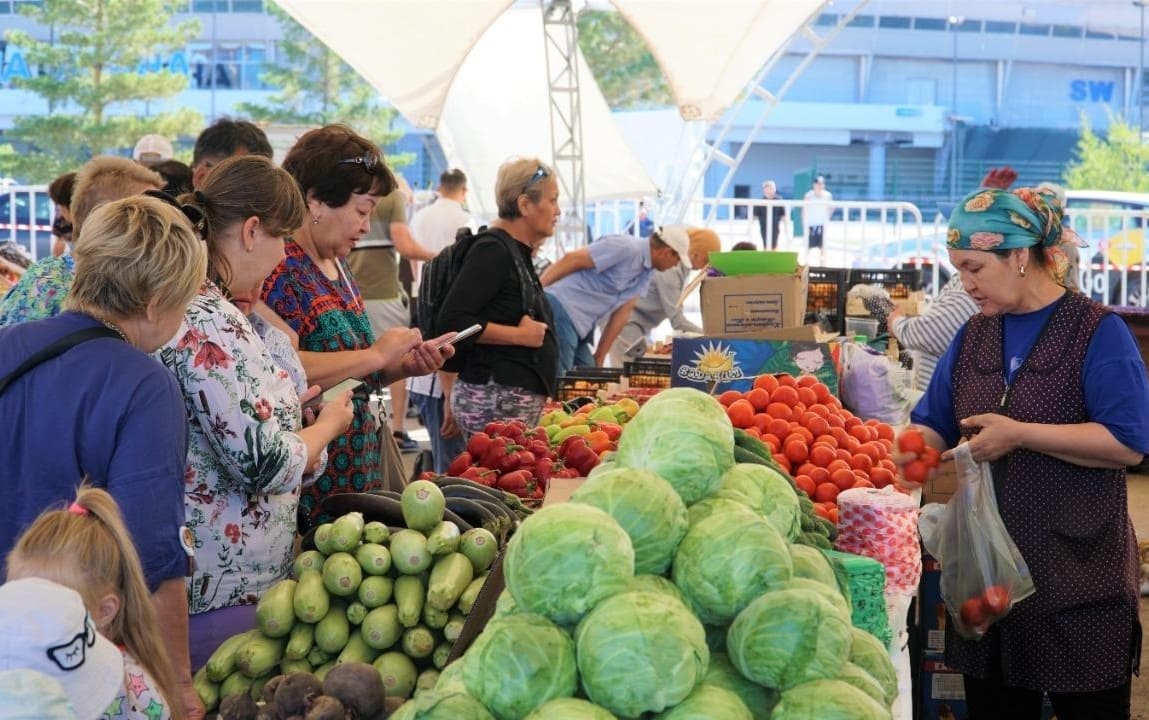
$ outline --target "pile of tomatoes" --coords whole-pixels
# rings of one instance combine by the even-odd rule
[[[842,491],[857,487],[880,488],[893,484],[898,470],[892,458],[895,434],[892,426],[875,420],[863,420],[844,408],[826,385],[809,375],[796,377],[786,374],[757,376],[750,391],[726,391],[719,398],[734,426],[759,437],[770,449],[776,460],[794,478],[796,486],[814,501],[816,512],[834,523],[838,522],[837,495]]]

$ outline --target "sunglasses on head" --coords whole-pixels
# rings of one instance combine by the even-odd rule
[[[547,169],[540,165],[524,186],[521,194],[525,194],[530,187],[537,182],[549,176]]]
[[[366,173],[370,175],[375,175],[377,170],[381,163],[378,155],[372,154],[365,154],[360,156],[342,159],[337,162],[338,165],[350,164],[361,166]]]

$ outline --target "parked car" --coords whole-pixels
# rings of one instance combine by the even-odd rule
[[[45,186],[28,186],[10,185],[0,187],[0,243],[14,241],[36,259],[50,255],[52,243],[52,225],[54,218],[54,208]]]

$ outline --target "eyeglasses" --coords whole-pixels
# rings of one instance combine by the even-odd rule
[[[540,180],[549,176],[549,173],[547,169],[540,165],[524,186],[521,194],[525,194],[531,186]]]
[[[370,175],[375,175],[376,171],[380,164],[380,160],[378,156],[374,154],[366,154],[355,157],[342,159],[337,162],[338,165],[351,164],[361,166],[366,173]]]

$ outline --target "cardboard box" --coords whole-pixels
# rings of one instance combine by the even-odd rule
[[[730,336],[769,330],[802,326],[805,318],[807,301],[808,271],[807,267],[801,267],[793,274],[708,277],[701,284],[700,299],[704,334],[708,336]]]
[[[750,336],[679,338],[674,341],[671,368],[671,387],[693,387],[714,395],[730,390],[747,391],[752,388],[754,378],[761,374],[788,373],[794,375],[813,374],[837,396],[839,390],[840,348],[839,343],[819,341],[817,332],[813,326],[777,331],[783,338],[767,338],[759,334]]]
[[[922,489],[922,503],[946,503],[957,490],[957,477],[956,464],[953,460],[940,464],[933,477],[926,482]]]
[[[945,643],[945,630],[948,619],[944,601],[941,596],[940,583],[940,566],[937,560],[923,550],[922,555],[923,569],[919,586],[918,623],[921,654],[923,658],[939,660],[944,657]]]
[[[586,481],[586,478],[556,478],[550,479],[542,504],[544,507],[555,504],[567,502],[572,494]]]
[[[941,660],[924,660],[922,666],[918,686],[920,690],[921,704],[920,720],[964,720],[969,716],[965,702],[963,677],[961,673],[948,667]]]

